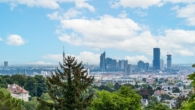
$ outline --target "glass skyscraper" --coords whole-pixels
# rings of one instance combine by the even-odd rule
[[[153,48],[153,69],[156,70],[160,70],[160,48]]]
[[[101,54],[100,59],[100,69],[101,71],[105,71],[106,69],[106,63],[105,56],[106,58],[106,53],[105,52]]]

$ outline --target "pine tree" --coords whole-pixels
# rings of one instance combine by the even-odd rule
[[[89,86],[93,83],[94,77],[90,76],[88,76],[87,72],[82,64],[82,62],[78,63],[77,62],[74,57],[68,56],[68,57],[64,59],[64,63],[63,64],[59,63],[60,67],[60,70],[58,67],[57,70],[53,73],[52,71],[52,75],[47,77],[47,79],[48,93],[52,100],[52,102],[45,101],[39,98],[38,97],[38,102],[39,100],[41,106],[38,107],[48,107],[52,110],[83,110],[87,108],[91,103],[93,97],[93,93],[89,94],[86,98],[86,95],[84,99],[83,94]]]

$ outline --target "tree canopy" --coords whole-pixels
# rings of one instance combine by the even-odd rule
[[[58,69],[53,73],[52,71],[52,75],[47,77],[47,81],[48,90],[47,92],[51,98],[53,102],[53,103],[45,101],[39,98],[38,99],[41,105],[49,107],[50,109],[61,110],[83,110],[87,108],[90,104],[92,100],[93,96],[93,93],[92,93],[87,96],[83,97],[83,94],[92,83],[93,83],[94,77],[90,76],[88,76],[87,72],[82,64],[82,62],[78,63],[77,62],[74,57],[69,56],[65,58],[63,64],[60,63],[60,69]]]
[[[134,90],[130,89],[132,88],[127,86],[123,86],[116,92],[111,92],[113,93],[104,90],[97,92],[97,98],[94,100],[93,101],[91,106],[91,110],[141,110],[141,96],[137,94]]]

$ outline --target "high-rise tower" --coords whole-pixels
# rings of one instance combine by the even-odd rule
[[[167,69],[171,69],[172,61],[172,57],[171,59],[172,55],[171,54],[167,54]]]
[[[8,61],[4,61],[4,68],[8,68]]]
[[[65,57],[64,46],[63,47],[63,60]]]
[[[106,53],[105,52],[101,54],[100,59],[100,69],[101,71],[105,71],[106,69],[106,60],[105,62]]]
[[[160,70],[160,48],[153,48],[153,69],[156,70]]]

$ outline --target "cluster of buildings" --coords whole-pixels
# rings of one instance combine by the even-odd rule
[[[106,58],[106,52],[103,52],[100,57],[100,60],[99,71],[103,72],[118,71],[122,71],[126,74],[124,75],[129,75],[133,72],[137,72],[152,71],[156,71],[163,70],[165,69],[164,64],[164,60],[162,59],[161,58],[160,48],[153,48],[153,59],[152,66],[150,66],[148,62],[143,62],[145,61],[139,60],[137,63],[137,65],[130,64],[129,65],[128,60],[121,60],[117,61],[116,59],[108,58]],[[167,64],[166,69],[171,69],[172,67],[172,56],[171,54],[167,54]]]

